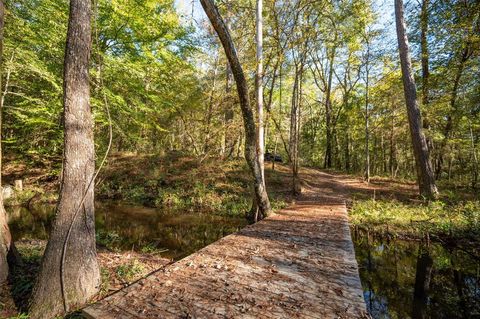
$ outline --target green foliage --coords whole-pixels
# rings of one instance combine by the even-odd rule
[[[172,0],[152,1],[121,0],[115,1],[100,0],[96,9],[97,15],[93,25],[93,44],[91,76],[92,82],[92,106],[95,116],[98,147],[102,150],[107,139],[104,133],[107,123],[102,95],[106,95],[114,123],[115,141],[120,148],[149,150],[162,145],[163,134],[180,113],[195,108],[199,101],[198,83],[193,67],[188,60],[193,51],[193,47],[188,30],[181,25]],[[9,150],[28,157],[60,156],[62,149],[63,139],[62,126],[62,90],[63,62],[68,13],[68,2],[60,0],[32,1],[6,1],[7,8],[4,61],[9,80],[5,103],[4,127],[9,133],[4,140]]]
[[[136,280],[144,273],[145,267],[145,266],[136,259],[126,264],[122,265],[121,265],[116,268],[116,273],[118,277],[126,281],[127,282],[131,282]]]
[[[117,250],[117,247],[119,243],[122,239],[120,235],[116,232],[114,231],[97,231],[96,234],[96,243],[105,247],[113,251]]]
[[[19,191],[15,190],[13,195],[12,197],[5,200],[4,203],[5,206],[15,206],[23,205],[29,201],[32,197],[36,195],[36,191],[35,191],[31,189],[24,189],[23,191]]]
[[[100,295],[104,295],[108,293],[109,291],[110,286],[110,282],[111,278],[110,277],[110,273],[108,269],[102,267],[100,268],[101,282],[99,292]]]
[[[7,318],[9,319],[26,319],[30,318],[28,314],[22,313],[15,316]]]
[[[155,206],[157,207],[170,208],[182,208],[186,205],[182,199],[182,190],[179,190],[171,188],[163,188],[158,191],[158,196],[155,200]]]

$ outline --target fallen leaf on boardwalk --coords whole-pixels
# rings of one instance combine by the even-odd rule
[[[343,296],[344,295],[342,290],[339,288],[335,288],[333,289],[335,293],[339,296]]]

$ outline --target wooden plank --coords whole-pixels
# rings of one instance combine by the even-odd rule
[[[138,282],[84,309],[83,313],[88,318],[257,318],[367,318],[349,226],[343,188],[331,175],[313,171],[318,182],[315,187],[308,188],[296,204],[261,222],[247,227],[238,233],[226,237],[185,258],[158,271]]]

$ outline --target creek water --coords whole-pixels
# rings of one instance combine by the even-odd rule
[[[448,247],[435,243],[426,244],[418,242],[396,240],[388,241],[376,238],[363,232],[353,232],[354,243],[367,309],[373,318],[480,318],[480,261],[470,253],[457,247]]]
[[[480,261],[461,249],[431,243],[428,247],[419,242],[403,241],[385,241],[355,230],[353,238],[367,309],[373,318],[480,318]],[[215,241],[244,227],[246,223],[243,218],[225,217],[208,214],[183,214],[142,207],[103,203],[96,203],[97,242],[113,249],[124,250],[164,250],[162,256],[175,259],[179,259],[192,253]],[[22,207],[8,208],[9,223],[15,239],[46,239],[53,220],[54,206],[38,206],[30,210]]]
[[[245,226],[246,222],[243,218],[227,217],[209,214],[195,213],[182,214],[171,212],[167,212],[158,209],[109,203],[96,203],[96,221],[97,243],[104,245],[111,249],[145,251],[162,251],[161,255],[167,258],[179,259],[188,255],[227,235],[237,231]],[[28,209],[24,207],[13,207],[7,208],[10,228],[15,239],[38,239],[43,240],[48,238],[48,234],[53,220],[55,206],[43,205]]]

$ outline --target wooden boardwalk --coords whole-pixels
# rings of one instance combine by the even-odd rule
[[[364,300],[348,224],[343,187],[333,176],[310,169],[303,195],[294,205],[263,221],[224,238],[181,260],[157,271],[145,278],[84,309],[83,314],[88,318],[116,319],[145,318],[366,318]]]

